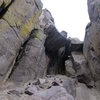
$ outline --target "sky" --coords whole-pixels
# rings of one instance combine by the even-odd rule
[[[68,37],[76,38],[76,37],[83,41],[84,40],[85,32],[85,28],[88,23],[89,23],[89,19],[87,7],[87,0],[42,0],[44,7],[42,8],[47,8],[51,13],[55,21],[56,28],[57,28],[60,33],[63,29],[64,30],[68,33]]]

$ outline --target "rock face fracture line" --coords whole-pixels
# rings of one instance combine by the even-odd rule
[[[33,29],[31,32],[29,37],[22,45],[15,58],[12,63],[10,68],[7,74],[4,79],[3,83],[5,83],[6,82],[9,77],[10,79],[10,77],[12,74],[15,69],[16,71],[16,67],[15,66],[20,60],[23,55],[23,53],[28,41],[30,40],[32,34],[33,36],[34,32],[36,29]]]
[[[15,65],[18,54],[19,53],[17,53],[14,59],[11,64],[7,73],[3,80],[3,84],[7,82],[5,81],[7,81],[9,77],[12,72],[14,65]]]
[[[15,0],[11,0],[10,4],[5,8],[1,10],[0,15],[0,20],[8,10],[10,6],[14,3]],[[3,4],[3,6],[4,6],[4,5]]]

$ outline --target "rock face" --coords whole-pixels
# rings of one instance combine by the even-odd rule
[[[87,61],[85,59],[84,55],[80,52],[72,52],[72,57],[73,67],[76,73],[77,74],[75,74],[79,82],[84,83],[89,86],[92,85],[94,85],[90,83],[92,83],[92,78],[88,65]]]
[[[45,76],[46,74],[46,68],[47,70],[46,66],[47,68],[46,58],[44,46],[45,36],[43,34],[42,30],[34,30],[30,37],[29,41],[24,45],[23,49],[20,53],[19,58],[18,58],[16,63],[14,67],[14,69],[10,78],[13,81],[22,83],[23,81],[24,83],[30,80],[36,79],[36,78]]]
[[[23,45],[24,41],[28,38],[30,33],[35,27],[39,18],[39,16],[42,10],[42,3],[38,0],[1,0],[0,3],[1,4],[0,9],[0,14],[1,18],[0,19],[0,81],[4,80],[8,77],[11,70],[14,65],[16,59],[21,45]],[[4,5],[4,7],[1,6]]]
[[[76,87],[76,96],[75,100],[99,100],[100,98],[99,92],[94,89],[91,89],[91,90],[87,88],[84,84],[80,84],[80,82]]]
[[[100,1],[98,0],[88,0],[88,10],[90,19],[90,23],[87,25],[86,29],[86,33],[84,43],[84,54],[86,59],[87,59],[91,73],[92,73],[92,76],[95,82],[97,83],[100,79],[100,8],[99,4],[100,6]],[[100,84],[98,88],[100,89]]]
[[[65,64],[66,68],[66,75],[70,77],[77,77],[78,81],[86,84],[89,85],[90,82],[91,84],[92,78],[91,73],[89,68],[88,63],[85,58],[83,54],[83,49],[82,51],[83,45],[83,41],[82,43],[79,39],[71,38],[70,37],[71,42],[72,50],[71,48],[72,52],[71,50],[71,56],[69,60],[66,60]]]

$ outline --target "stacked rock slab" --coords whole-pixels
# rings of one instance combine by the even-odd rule
[[[37,23],[39,16],[42,10],[42,4],[40,0],[1,0],[0,3],[0,81],[5,80],[9,75],[9,74],[11,71],[17,57],[19,50],[21,46],[28,37],[31,32],[35,27]],[[1,5],[5,5],[4,7]]]
[[[98,84],[100,84],[100,80],[99,82],[100,78],[100,0],[88,0],[88,10],[90,19],[90,23],[87,25],[86,29],[86,33],[84,43],[84,53],[85,57],[87,60],[89,64],[90,70],[92,74],[92,76],[95,82],[96,82],[96,85],[100,90],[100,85],[97,85]]]

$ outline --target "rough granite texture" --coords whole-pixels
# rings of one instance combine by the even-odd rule
[[[84,49],[83,49],[86,60],[87,59],[91,73],[92,73],[92,76],[95,82],[95,84],[98,90],[99,89],[100,91],[100,84],[98,87],[97,83],[100,83],[99,81],[100,79],[100,0],[88,0],[88,10],[90,19],[90,23],[88,24],[86,28],[86,32],[84,42]]]
[[[1,10],[2,18],[0,20],[0,81],[4,80],[5,81],[9,74],[12,69],[12,68],[17,57],[19,51],[24,42],[29,36],[29,35],[31,32],[35,27],[38,21],[40,13],[41,13],[42,9],[42,4],[40,0],[14,0],[11,5],[7,7],[7,10],[5,7],[5,12],[4,10],[3,14]],[[5,0],[4,0],[4,3],[9,3]],[[11,0],[8,0],[9,2]]]

